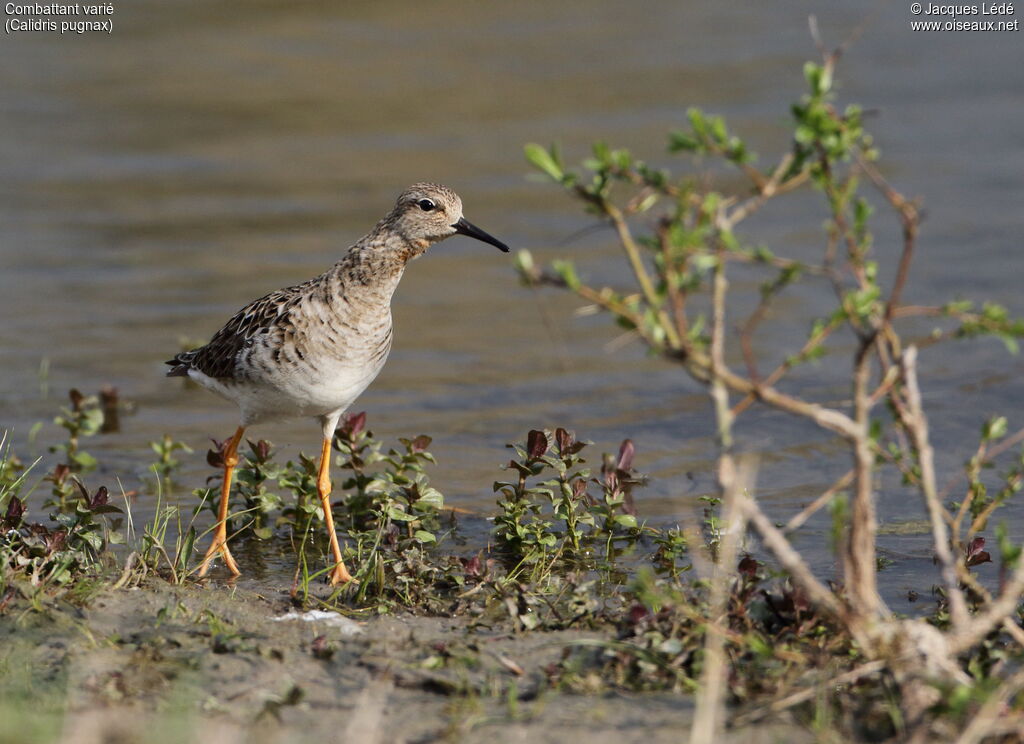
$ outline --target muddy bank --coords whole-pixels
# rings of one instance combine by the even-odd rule
[[[313,621],[275,619],[296,612],[283,591],[268,588],[265,592],[229,588],[223,585],[175,587],[152,579],[139,588],[101,593],[84,608],[58,603],[10,612],[0,625],[0,656],[4,669],[0,742],[170,742],[203,739],[220,742],[427,742],[431,741],[560,742],[573,735],[585,735],[590,742],[677,742],[688,733],[693,700],[683,695],[574,695],[550,691],[545,671],[576,640],[610,636],[596,632],[554,632],[513,634],[498,628],[473,627],[459,619],[387,616],[359,621],[333,616]],[[762,728],[732,734],[735,741],[794,741],[794,730]]]

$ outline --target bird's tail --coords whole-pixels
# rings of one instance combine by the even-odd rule
[[[164,362],[173,368],[167,372],[167,377],[187,377],[188,373],[192,366],[196,350],[184,352],[178,354],[173,358]]]

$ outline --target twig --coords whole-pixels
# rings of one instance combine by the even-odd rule
[[[787,153],[775,169],[772,175],[767,181],[763,180],[763,176],[758,172],[760,179],[751,177],[758,190],[757,195],[746,200],[730,211],[724,219],[725,225],[730,229],[751,215],[759,209],[771,198],[790,191],[799,187],[809,178],[809,171],[805,169],[792,176],[784,181],[782,179],[792,165],[794,157],[793,153]]]
[[[1002,624],[1017,608],[1024,590],[1024,559],[1018,559],[1017,565],[1009,581],[1004,584],[998,597],[983,611],[972,617],[967,629],[950,640],[951,653],[961,653],[971,648],[982,640],[997,626]]]
[[[724,358],[725,328],[725,297],[728,285],[725,275],[724,249],[720,246],[713,274],[712,295],[713,314],[710,347],[711,358],[710,379],[710,393],[715,406],[719,443],[722,451],[727,452],[732,446],[731,430],[733,417],[729,405],[728,391],[721,375],[726,371]]]
[[[672,309],[677,332],[681,340],[686,337],[688,329],[688,322],[685,309],[687,297],[679,288],[676,281],[677,275],[676,267],[672,259],[671,243],[669,233],[670,221],[663,217],[659,224],[657,232],[659,243],[662,253],[662,260],[664,264],[665,282],[667,292]]]
[[[840,321],[832,319],[816,333],[810,336],[798,353],[779,364],[763,382],[758,382],[757,386],[770,386],[776,383],[795,366],[799,359],[804,357],[828,338],[835,329],[839,327]],[[737,416],[752,404],[757,396],[749,393],[745,398],[739,401],[733,409],[733,415]]]
[[[903,236],[903,246],[896,276],[886,306],[884,318],[885,324],[891,323],[897,308],[909,274],[909,269],[913,256],[920,218],[917,207],[891,186],[873,164],[858,153],[857,158],[858,166],[869,178],[899,215],[901,220]]]
[[[965,597],[959,585],[954,558],[950,547],[949,536],[942,506],[937,492],[933,450],[929,438],[927,420],[923,411],[916,367],[917,347],[910,346],[903,354],[901,361],[909,411],[904,423],[911,435],[917,454],[921,473],[920,488],[927,507],[932,530],[934,550],[939,561],[949,603],[954,632],[958,634],[965,631],[969,618]]]
[[[991,460],[995,458],[1024,440],[1024,427],[998,444],[989,449],[987,459]],[[959,480],[965,476],[965,472],[960,472],[953,475],[946,484],[940,494],[940,501],[944,501],[948,497],[954,486]]]
[[[622,213],[616,206],[605,199],[600,199],[600,206],[611,220],[618,236],[620,243],[626,254],[636,279],[651,310],[658,315],[670,346],[676,349],[681,348],[680,339],[660,303],[654,286],[643,262],[639,247],[633,238],[628,225]]]
[[[825,689],[832,689],[855,682],[862,678],[886,669],[887,662],[883,660],[876,660],[865,663],[854,669],[824,681],[818,682],[811,686],[773,702],[767,706],[738,717],[732,724],[738,726],[747,725],[770,715],[779,713],[813,698]]]
[[[736,574],[735,566],[739,542],[746,530],[746,520],[737,503],[736,495],[752,486],[755,468],[751,460],[745,460],[736,470],[731,455],[724,453],[720,462],[720,480],[723,491],[724,518],[726,527],[719,550],[718,561],[712,576],[703,668],[689,744],[715,744],[716,735],[724,722],[724,696],[728,670],[724,646],[729,596]]]
[[[1005,682],[992,694],[988,698],[971,720],[957,740],[955,744],[980,744],[984,739],[1004,733],[1021,733],[1021,716],[1005,710],[1009,702],[1024,686],[1024,671],[1019,671]]]
[[[139,559],[139,555],[136,551],[132,551],[127,558],[121,575],[116,582],[112,585],[112,589],[120,589],[126,586],[134,573],[137,563],[140,563]],[[146,568],[145,563],[141,563],[144,576]]]
[[[838,479],[834,484],[800,512],[789,520],[783,528],[784,533],[789,534],[800,528],[814,514],[829,503],[839,492],[848,487],[853,480],[856,471],[851,469]]]
[[[748,522],[757,530],[765,544],[794,582],[818,609],[845,625],[849,615],[834,594],[815,577],[801,556],[792,546],[783,534],[760,509],[755,501],[749,495],[737,493],[736,500]],[[855,632],[855,627],[851,625],[851,632]]]
[[[969,591],[978,596],[986,603],[992,602],[991,593],[979,583],[975,576],[969,572],[963,563],[957,563],[958,576],[961,582]],[[1012,618],[1008,617],[1002,621],[1002,629],[1024,650],[1024,630]]]

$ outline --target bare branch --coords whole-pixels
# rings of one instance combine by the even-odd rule
[[[872,405],[869,392],[871,348],[874,341],[868,340],[862,343],[855,360],[854,375],[854,408],[857,433],[853,440],[855,487],[850,525],[845,546],[843,568],[853,612],[865,617],[877,616],[884,606],[877,591],[875,536],[878,530],[874,503],[874,457],[870,436],[870,412]]]
[[[954,632],[963,633],[968,625],[968,612],[965,598],[959,584],[955,562],[950,546],[949,535],[944,517],[945,511],[942,506],[937,491],[933,451],[929,437],[927,420],[923,411],[916,367],[917,349],[911,345],[904,353],[901,362],[909,411],[904,422],[913,440],[921,472],[920,488],[928,510],[935,552],[940,564],[949,603]]]
[[[951,644],[954,654],[966,651],[978,643],[1016,611],[1024,591],[1024,560],[1019,559],[1010,580],[1005,583],[998,597],[982,612],[974,616],[965,632],[959,634],[952,639]]]
[[[656,291],[642,259],[640,249],[633,237],[625,218],[617,207],[606,200],[602,200],[603,209],[612,221],[618,236],[638,283],[647,302],[653,312],[657,313],[667,337],[670,346],[677,349],[681,348],[680,339],[674,327],[670,322],[658,298]]]
[[[1021,713],[1007,710],[1011,701],[1024,687],[1024,671],[1018,671],[992,694],[988,698],[968,724],[957,740],[955,744],[978,744],[987,739],[991,740],[1002,735],[1019,735],[1024,725]]]
[[[853,481],[855,471],[851,469],[838,479],[834,484],[800,512],[790,519],[783,528],[784,533],[789,534],[800,528],[812,516],[822,508],[828,505],[837,494],[849,486]]]
[[[737,503],[737,496],[752,487],[756,467],[752,459],[745,460],[736,468],[730,455],[724,453],[720,461],[719,477],[722,489],[725,529],[719,551],[717,564],[711,576],[708,621],[705,643],[704,663],[689,744],[713,744],[724,723],[724,708],[725,686],[728,676],[728,666],[724,646],[728,622],[727,615],[729,596],[735,580],[738,547],[746,531],[746,518]]]
[[[720,248],[713,274],[712,300],[713,314],[710,350],[711,355],[710,382],[710,393],[715,406],[719,445],[723,451],[728,451],[732,445],[731,431],[733,418],[729,405],[728,390],[722,379],[722,374],[725,370],[724,352],[725,336],[725,297],[728,285],[725,275],[724,249]]]
[[[895,280],[887,302],[884,319],[886,324],[890,324],[899,305],[902,293],[909,275],[909,269],[913,256],[920,218],[919,212],[916,206],[891,187],[875,166],[859,154],[857,158],[858,165],[883,195],[900,217],[903,235],[903,246]]]

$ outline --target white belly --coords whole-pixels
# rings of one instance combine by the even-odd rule
[[[272,419],[294,417],[316,417],[347,410],[378,375],[386,360],[386,354],[374,365],[355,366],[334,360],[319,360],[315,370],[308,367],[289,369],[278,368],[272,378],[256,376],[244,382],[235,382],[212,378],[195,369],[189,370],[189,376],[199,384],[236,403],[241,409],[242,425],[246,426]]]

